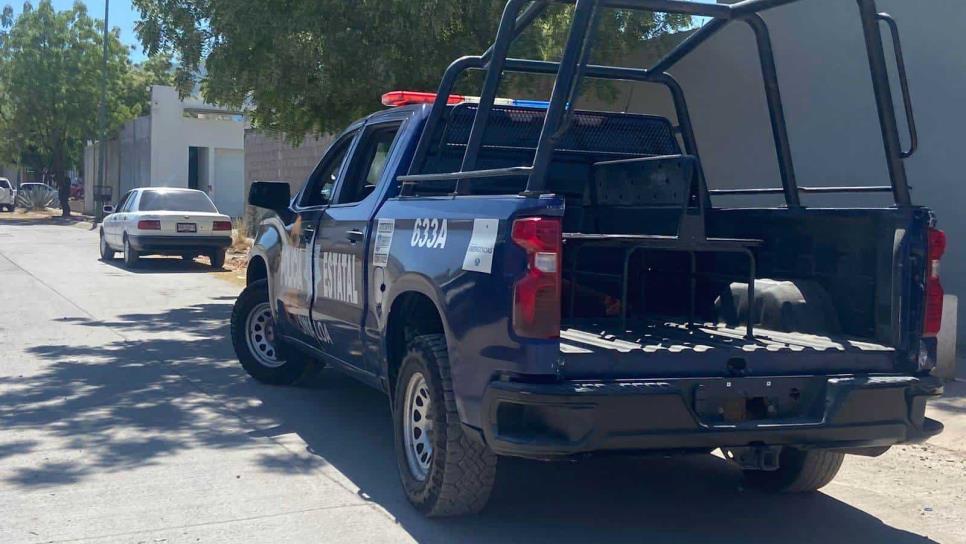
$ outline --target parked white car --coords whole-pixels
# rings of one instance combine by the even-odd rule
[[[185,259],[192,259],[198,255],[208,256],[214,269],[224,266],[226,250],[232,243],[232,224],[229,217],[219,213],[207,194],[199,190],[167,188],[139,188],[126,193],[116,206],[104,206],[106,216],[100,228],[100,255],[103,260],[112,260],[118,250],[123,252],[125,267],[135,267],[140,257],[147,254],[180,256]]]
[[[16,204],[16,191],[10,181],[6,178],[0,178],[0,211],[13,211]]]

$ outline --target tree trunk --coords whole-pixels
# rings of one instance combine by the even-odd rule
[[[60,146],[54,154],[53,175],[58,190],[58,194],[62,211],[62,217],[70,217],[71,213],[70,206],[70,183],[66,176],[64,164],[64,150]]]

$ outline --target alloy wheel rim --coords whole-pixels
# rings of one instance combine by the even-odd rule
[[[285,363],[279,356],[275,342],[275,328],[270,305],[266,302],[257,304],[248,315],[246,322],[246,340],[251,354],[261,365],[271,368],[277,368]]]
[[[433,420],[432,403],[429,393],[427,383],[422,373],[417,372],[411,376],[406,388],[403,419],[404,427],[404,444],[408,466],[411,474],[415,479],[422,481],[426,480],[433,458]]]

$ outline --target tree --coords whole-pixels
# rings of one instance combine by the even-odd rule
[[[9,28],[0,45],[0,117],[4,130],[0,146],[7,157],[51,173],[58,188],[64,216],[69,215],[69,183],[65,172],[81,163],[84,143],[95,138],[98,132],[98,112],[101,88],[103,53],[102,24],[89,17],[84,3],[76,2],[70,10],[56,12],[49,0],[43,0],[34,8],[26,2],[23,12]],[[132,99],[132,85],[128,78],[131,70],[128,48],[120,42],[118,29],[108,34],[107,89],[107,105],[109,128],[113,131],[140,110],[143,102]]]
[[[171,56],[166,54],[160,54],[150,57],[141,63],[133,66],[126,79],[127,85],[127,93],[121,100],[132,118],[149,114],[151,106],[151,85],[175,86],[174,67]]]
[[[308,133],[328,133],[377,108],[381,93],[394,89],[434,89],[446,66],[458,56],[481,53],[491,42],[506,0],[320,0],[298,1],[249,0],[131,0],[143,17],[136,30],[149,53],[168,51],[176,53],[181,62],[176,81],[184,95],[200,80],[204,99],[230,107],[248,107],[254,126],[281,131],[296,141]],[[595,60],[616,60],[651,38],[690,25],[690,17],[606,9],[600,22]],[[514,55],[544,58],[558,58],[569,24],[571,8],[556,5],[515,44]]]

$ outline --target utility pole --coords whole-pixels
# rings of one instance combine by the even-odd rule
[[[101,95],[99,107],[98,154],[97,181],[93,196],[95,203],[95,215],[98,221],[103,220],[103,202],[98,202],[100,196],[104,191],[107,161],[107,144],[106,140],[107,132],[107,77],[109,46],[109,0],[105,0],[105,8],[103,24],[103,56],[101,90]]]

